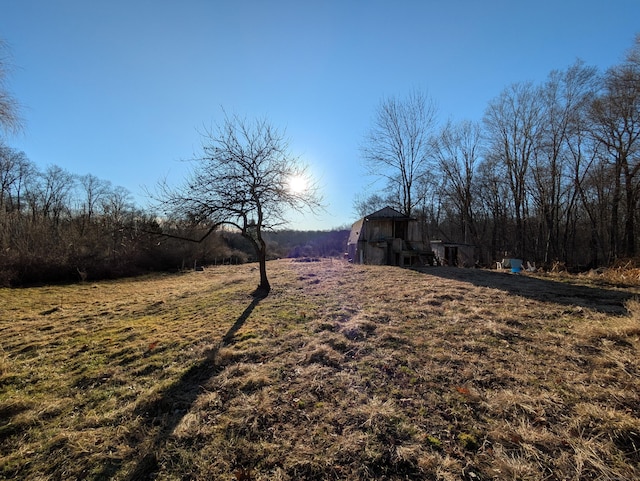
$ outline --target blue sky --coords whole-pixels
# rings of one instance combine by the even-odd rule
[[[288,133],[292,152],[308,162],[323,189],[327,211],[319,215],[292,216],[292,229],[329,229],[354,222],[353,201],[356,195],[377,189],[364,174],[359,149],[379,102],[387,96],[403,96],[417,88],[437,102],[440,120],[480,120],[489,101],[515,81],[541,81],[554,69],[565,69],[578,58],[603,70],[621,61],[640,30],[640,0],[483,0],[364,1],[130,0],[0,0],[0,35],[9,45],[14,69],[9,80],[10,90],[22,105],[25,132],[5,139],[10,146],[23,151],[41,168],[54,164],[76,174],[89,173],[131,190],[140,206],[147,205],[143,190],[165,177],[178,183],[185,175],[186,165],[179,160],[192,157],[201,144],[198,130],[222,119],[222,109],[250,118],[263,117]]]

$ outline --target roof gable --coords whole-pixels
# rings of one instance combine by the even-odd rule
[[[385,207],[365,217],[368,219],[381,219],[392,218],[411,219],[408,217],[396,210],[388,206]]]

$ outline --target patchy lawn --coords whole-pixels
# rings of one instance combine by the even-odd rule
[[[109,282],[0,291],[0,479],[51,480],[327,480],[336,479],[541,480],[640,479],[640,308],[634,287],[619,288],[584,277],[518,276],[492,271],[435,267],[418,272],[391,267],[359,266],[338,261],[298,262],[279,260],[268,264],[273,290],[266,299],[250,297],[257,282],[256,266],[226,266],[178,275],[163,275]]]

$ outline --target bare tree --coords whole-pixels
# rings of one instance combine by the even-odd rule
[[[571,147],[578,143],[584,126],[584,113],[595,92],[597,76],[595,68],[585,66],[580,60],[565,71],[552,71],[547,80],[540,88],[542,126],[539,145],[533,158],[532,169],[533,189],[532,194],[539,211],[541,227],[540,253],[546,263],[553,258],[566,260],[567,251],[566,244],[570,232],[569,223],[574,211],[578,197],[578,192],[573,181],[570,160],[576,160],[573,154],[578,152]],[[563,236],[562,231],[563,220],[565,228]]]
[[[381,195],[374,193],[375,194],[368,195],[362,194],[355,197],[353,205],[354,212],[359,219],[364,217],[393,203],[392,199],[388,197],[382,197]]]
[[[97,208],[106,201],[106,197],[110,194],[111,189],[111,185],[109,181],[102,180],[91,174],[87,174],[78,177],[78,184],[80,199],[78,199],[79,205],[79,214],[78,223],[81,236],[92,223]]]
[[[101,197],[100,204],[101,210],[106,221],[110,228],[122,226],[132,214],[134,207],[131,192],[127,189],[121,186],[116,186],[112,188],[107,186]]]
[[[480,215],[484,221],[484,230],[490,239],[485,239],[485,243],[489,244],[489,256],[500,258],[506,250],[511,249],[509,227],[511,217],[507,200],[509,196],[509,185],[503,180],[507,177],[506,167],[494,156],[486,156],[478,166],[476,174]]]
[[[7,79],[10,67],[6,43],[0,39],[0,132],[15,132],[20,128],[21,120],[18,111],[18,103],[8,90]]]
[[[75,179],[73,175],[60,167],[55,165],[51,165],[43,172],[38,173],[34,178],[34,183],[29,186],[28,199],[33,219],[39,217],[42,219],[52,220],[54,225],[58,225],[61,219],[63,213],[70,213],[70,207],[69,201],[71,192],[75,186]]]
[[[436,121],[437,110],[433,101],[420,92],[414,91],[404,101],[393,97],[382,100],[376,112],[373,125],[365,137],[361,150],[368,174],[386,181],[386,188],[397,200],[396,207],[405,215],[410,216],[415,207],[420,204],[424,195],[420,188],[430,184],[419,181],[430,175],[430,149],[429,138]]]
[[[478,124],[468,121],[463,121],[456,124],[448,122],[437,137],[433,140],[434,148],[434,153],[443,181],[442,191],[444,196],[448,197],[456,208],[460,224],[462,241],[469,242],[469,235],[474,243],[478,242],[474,211],[474,189],[475,181],[474,177],[480,160],[481,130]]]
[[[25,185],[29,177],[34,175],[35,168],[23,152],[17,151],[6,146],[0,141],[0,250],[6,253],[10,252],[11,243],[15,236],[16,231],[20,232],[21,199]],[[4,262],[0,256],[0,265]]]
[[[611,211],[611,241],[612,257],[616,258],[621,253],[632,258],[636,252],[635,223],[636,209],[640,196],[638,177],[640,173],[640,63],[634,62],[634,57],[631,53],[626,63],[609,69],[605,76],[603,93],[595,99],[591,106],[590,114],[592,121],[592,134],[596,140],[606,147],[610,155],[611,162],[614,168],[614,187]],[[619,234],[619,216],[621,207],[624,208],[624,245],[621,246]],[[640,43],[636,49],[640,50]]]
[[[270,289],[266,268],[267,248],[263,232],[286,224],[286,218],[292,209],[300,211],[319,208],[321,204],[317,186],[309,178],[307,166],[289,153],[289,144],[282,133],[264,119],[250,122],[236,116],[229,117],[225,114],[224,121],[215,128],[204,132],[201,156],[193,159],[194,167],[183,185],[177,188],[170,188],[165,182],[160,185],[161,206],[169,213],[178,218],[185,218],[196,224],[211,225],[205,237],[219,227],[225,225],[236,228],[252,245],[259,263],[260,281],[258,293],[267,294]],[[297,179],[308,179],[304,189],[292,187]]]
[[[0,142],[0,211],[5,210],[12,211],[21,209],[21,198],[25,184],[29,176],[33,175],[35,168],[23,152],[14,150]]]
[[[106,188],[106,191],[102,193],[99,205],[103,220],[103,224],[107,231],[105,237],[110,239],[109,254],[114,264],[127,261],[128,257],[128,252],[131,248],[131,240],[134,235],[132,228],[135,224],[134,219],[136,212],[130,191],[122,186],[116,186],[112,188]]]
[[[627,59],[626,57],[627,62],[636,66],[640,67],[640,34],[636,34],[634,45],[631,48],[627,53]]]
[[[529,204],[529,193],[527,187],[527,178],[530,173],[530,165],[535,153],[535,149],[540,145],[541,123],[541,105],[538,94],[538,90],[530,83],[516,83],[507,88],[495,99],[490,102],[484,117],[484,121],[489,142],[490,155],[494,157],[506,167],[507,176],[505,180],[508,184],[512,199],[515,218],[515,251],[520,255],[524,256],[527,252],[527,242],[526,221]]]
[[[93,218],[96,208],[110,192],[111,188],[110,182],[98,178],[91,174],[86,174],[78,178],[80,186],[84,195],[84,199],[82,199],[81,212],[83,217],[85,217],[89,223]]]
[[[570,143],[572,155],[572,172],[574,187],[580,199],[580,210],[577,215],[584,217],[586,231],[583,236],[589,252],[589,258],[584,260],[591,266],[596,267],[601,265],[601,260],[611,261],[611,249],[608,243],[611,237],[609,232],[615,182],[612,178],[614,169],[603,159],[606,155],[606,148],[594,139],[586,132],[579,132]],[[574,242],[577,236],[576,232],[573,232]]]

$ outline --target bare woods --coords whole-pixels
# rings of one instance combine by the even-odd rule
[[[151,271],[172,270],[218,263],[242,263],[254,260],[251,247],[238,233],[230,230],[219,230],[199,243],[185,242],[183,238],[200,239],[210,227],[205,223],[195,227],[186,221],[168,221],[136,206],[130,192],[92,175],[75,175],[53,165],[42,171],[22,153],[0,144],[0,287],[55,282],[82,281],[135,275]],[[279,231],[267,234],[269,257],[334,256],[343,252],[347,231],[323,232]]]
[[[431,237],[478,246],[477,260],[486,265],[507,253],[540,263],[564,263],[569,266],[595,267],[610,264],[622,258],[632,258],[638,255],[638,204],[640,196],[640,42],[639,38],[622,62],[603,72],[578,61],[564,70],[553,71],[541,83],[519,82],[508,86],[487,104],[482,121],[450,121],[440,127],[433,122],[433,105],[428,98],[415,93],[400,101],[391,96],[382,103],[362,149],[368,173],[379,179],[383,188],[356,200],[355,207],[362,216],[389,205],[406,214],[425,219]]]
[[[542,83],[520,82],[507,87],[488,103],[482,122],[449,122],[437,128],[429,102],[417,95],[408,100],[409,107],[427,105],[427,109],[405,108],[391,99],[381,105],[380,116],[362,150],[370,173],[384,180],[379,190],[355,202],[356,218],[388,205],[425,221],[431,238],[477,245],[477,261],[485,266],[507,254],[540,263],[559,263],[574,267],[599,267],[638,257],[640,225],[640,35],[623,61],[603,73],[578,61],[564,70],[552,71]],[[3,87],[6,71],[0,65],[0,130],[0,285],[6,285],[112,277],[211,262],[224,258],[241,262],[252,256],[245,242],[231,231],[221,231],[200,243],[185,243],[181,238],[200,239],[214,224],[189,213],[174,221],[134,205],[130,192],[89,174],[78,176],[54,165],[43,169],[8,144],[3,134],[14,132],[19,124],[18,107]],[[280,241],[273,236],[269,256],[282,256],[294,251],[315,255],[319,252],[308,238],[302,245],[273,248]],[[319,251],[339,254],[345,247],[333,244],[321,246]],[[389,145],[403,147],[385,149]]]
[[[193,246],[161,238],[152,233],[159,230],[158,222],[149,214],[136,207],[128,191],[92,175],[76,176],[55,165],[41,171],[20,152],[3,145],[0,149],[0,285],[16,285],[132,275],[147,270],[179,266],[182,262],[191,263],[198,254]],[[211,243],[197,247],[202,252],[215,248]]]

